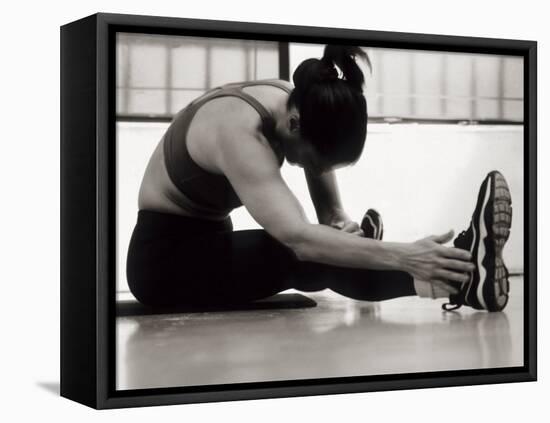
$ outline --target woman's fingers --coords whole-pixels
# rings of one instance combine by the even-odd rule
[[[457,248],[451,247],[444,247],[442,251],[443,255],[448,258],[453,259],[468,261],[471,261],[472,257],[471,253],[469,251]]]
[[[445,259],[442,263],[443,267],[447,269],[453,270],[457,270],[463,272],[470,272],[475,270],[475,267],[473,263],[466,261],[449,259]]]
[[[364,234],[359,225],[357,222],[349,221],[351,222],[346,222],[341,230],[348,233],[356,235],[363,236]]]
[[[334,228],[339,230],[343,230],[345,226],[345,222],[343,221],[334,221],[330,223],[330,226]]]
[[[450,270],[443,269],[435,271],[435,275],[437,279],[442,280],[449,280],[457,282],[467,282],[470,278],[471,277],[467,274],[453,271]]]
[[[359,229],[359,226],[357,222],[349,221],[344,224],[343,229],[346,232],[353,232]]]
[[[427,238],[439,244],[444,244],[452,239],[454,235],[454,231],[452,229],[441,235],[433,235]]]

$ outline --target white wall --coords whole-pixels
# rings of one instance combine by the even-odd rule
[[[403,125],[369,124],[367,142],[362,158],[355,166],[342,169],[337,172],[343,203],[348,213],[358,221],[369,207],[374,207],[382,214],[385,227],[385,240],[410,241],[453,228],[456,233],[467,228],[481,181],[488,172],[494,169],[502,171],[509,183],[513,195],[514,221],[510,238],[505,250],[505,258],[510,269],[515,272],[523,271],[523,132],[521,126]],[[117,277],[119,291],[128,290],[125,275],[125,262],[128,243],[136,218],[138,188],[149,157],[168,124],[118,123],[117,128],[117,142],[118,244]],[[315,212],[308,193],[302,169],[284,164],[283,176],[304,207],[311,221],[316,221]],[[235,230],[261,228],[242,206],[231,214]]]

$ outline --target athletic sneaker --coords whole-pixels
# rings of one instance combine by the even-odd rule
[[[374,209],[368,209],[364,216],[360,226],[363,231],[366,238],[370,238],[378,240],[382,240],[383,234],[383,225],[381,215]]]
[[[505,243],[509,236],[512,218],[511,195],[506,181],[503,175],[497,171],[491,171],[483,182],[480,189],[477,202],[469,228],[458,235],[454,241],[454,247],[470,251],[472,255],[472,261],[476,266],[475,270],[471,273],[470,280],[461,284],[459,294],[450,294],[449,303],[443,304],[443,309],[448,311],[457,309],[463,305],[468,305],[475,309],[493,311],[502,311],[507,304],[509,290],[508,271],[503,261],[502,252]]]

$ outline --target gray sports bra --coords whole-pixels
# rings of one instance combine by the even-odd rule
[[[289,93],[290,89],[279,81],[273,80],[261,80],[257,81],[232,83],[214,88],[208,93],[193,101],[177,114],[165,134],[163,143],[165,163],[169,177],[181,193],[185,203],[177,202],[189,213],[194,216],[207,219],[221,220],[226,218],[231,210],[243,205],[227,178],[223,175],[214,174],[205,170],[195,163],[189,154],[186,143],[187,132],[194,115],[201,106],[212,99],[229,96],[241,98],[252,106],[260,115],[262,122],[262,131],[268,140],[273,140],[274,119],[262,104],[252,96],[243,91],[243,87],[258,85],[269,85],[277,87]]]

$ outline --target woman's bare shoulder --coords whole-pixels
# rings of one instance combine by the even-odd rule
[[[232,165],[242,166],[248,161],[265,166],[273,166],[279,168],[278,159],[269,142],[260,129],[258,125],[258,121],[259,117],[248,111],[240,115],[240,119],[226,120],[220,127],[219,137],[217,138],[216,149],[222,157],[218,159],[224,159],[231,158]],[[233,159],[238,158],[238,160]]]
[[[294,89],[294,85],[289,81],[282,79],[273,79],[273,81],[275,81],[279,83],[284,86],[286,86],[289,90],[293,90]]]

